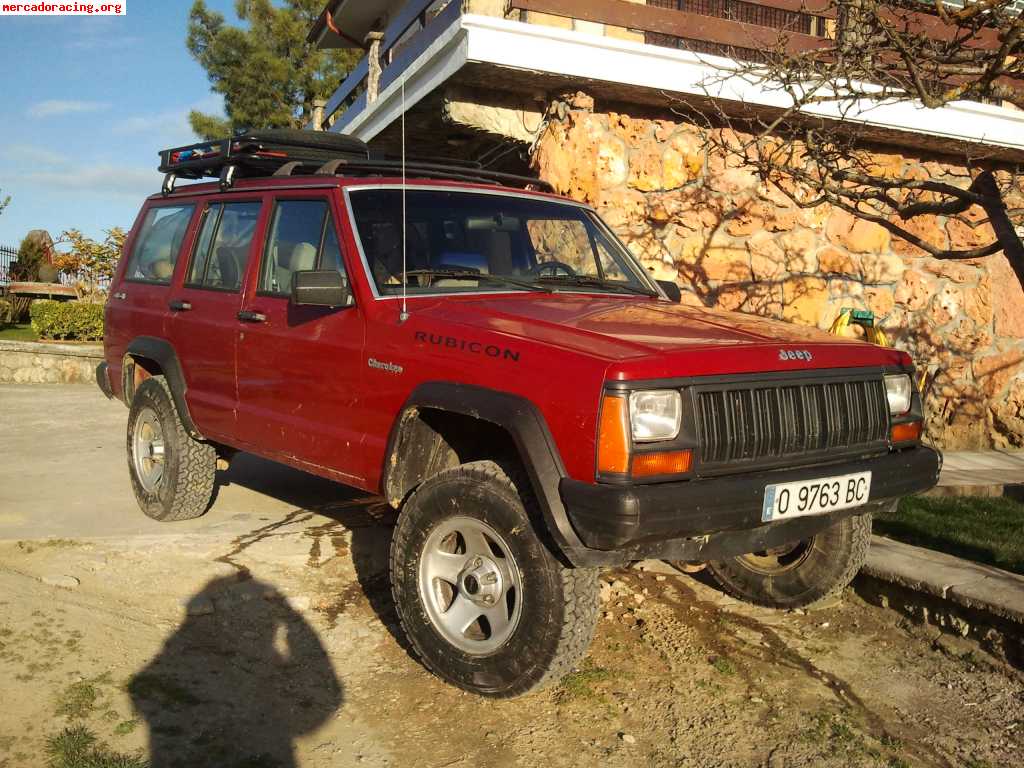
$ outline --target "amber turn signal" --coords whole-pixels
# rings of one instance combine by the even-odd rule
[[[627,398],[620,396],[606,395],[602,403],[600,418],[598,440],[598,473],[627,474],[629,467],[629,447]]]
[[[902,423],[893,425],[891,429],[891,443],[897,443],[909,442],[919,440],[921,435],[922,425],[922,421],[914,421],[912,422]]]
[[[633,478],[681,474],[689,471],[692,463],[692,450],[673,451],[639,454],[634,456],[632,461],[631,474]]]

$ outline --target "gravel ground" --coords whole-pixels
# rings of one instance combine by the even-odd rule
[[[512,701],[489,702],[455,690],[430,675],[410,656],[398,630],[384,570],[392,519],[386,508],[339,486],[242,454],[231,464],[212,511],[198,520],[163,526],[141,516],[130,493],[124,457],[125,409],[89,387],[1,386],[0,407],[6,446],[0,477],[0,768],[44,766],[46,740],[69,726],[86,726],[115,753],[144,756],[154,767],[285,768],[292,766],[422,766],[429,768],[512,766],[815,766],[969,766],[1020,766],[1024,747],[1024,677],[969,641],[953,639],[849,595],[832,607],[810,613],[782,613],[741,605],[701,580],[658,564],[606,573],[598,635],[584,664],[557,687]]]
[[[829,609],[778,613],[737,603],[699,579],[654,562],[605,574],[602,616],[593,649],[583,665],[559,686],[512,701],[489,702],[452,689],[427,673],[409,654],[399,636],[384,571],[391,515],[373,500],[347,500],[266,519],[242,537],[213,533],[0,543],[0,685],[9,704],[0,711],[0,767],[44,765],[44,739],[69,724],[84,724],[119,753],[145,755],[157,766],[613,766],[1018,766],[1024,745],[1024,677],[973,645],[905,622],[893,612],[866,604],[850,592]]]

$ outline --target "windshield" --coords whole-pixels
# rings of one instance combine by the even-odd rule
[[[409,188],[406,194],[406,269],[408,294],[524,290],[579,291],[609,293],[657,295],[657,291],[633,258],[588,209],[573,205],[519,196]],[[402,196],[400,188],[351,190],[350,198],[360,244],[379,295],[397,295],[402,293]]]

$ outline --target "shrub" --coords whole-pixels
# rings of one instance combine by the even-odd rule
[[[31,325],[41,339],[63,339],[85,341],[103,339],[103,305],[78,301],[64,302],[49,300],[38,300],[33,302],[30,309]]]
[[[6,299],[0,298],[0,329],[14,322],[13,312],[15,311],[12,303]]]

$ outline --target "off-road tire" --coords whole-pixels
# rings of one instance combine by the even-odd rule
[[[598,570],[591,568],[574,569],[563,565],[538,536],[535,527],[543,524],[529,481],[491,461],[475,461],[440,473],[420,485],[404,504],[391,542],[390,559],[392,594],[403,627],[411,645],[426,667],[443,679],[467,691],[493,698],[514,697],[559,680],[580,661],[591,644],[598,613]],[[433,530],[453,517],[468,517],[484,521],[507,542],[522,578],[522,613],[513,633],[502,646],[485,656],[468,654],[444,638],[430,621],[418,588],[419,562]]]
[[[129,472],[134,492],[141,509],[150,518],[164,522],[187,520],[202,516],[209,508],[215,487],[216,453],[215,446],[190,438],[178,414],[166,379],[162,375],[145,379],[133,396],[129,413],[126,444]],[[163,476],[156,490],[146,490],[138,475],[134,458],[134,435],[137,420],[147,408],[155,413],[161,427],[164,445]]]
[[[775,574],[768,574],[752,569],[742,556],[708,563],[708,569],[720,586],[733,597],[762,606],[791,609],[805,607],[840,593],[854,578],[865,562],[871,541],[872,515],[868,513],[844,518],[807,541],[808,550],[806,557],[792,568]]]

